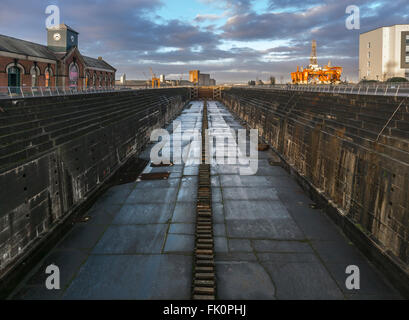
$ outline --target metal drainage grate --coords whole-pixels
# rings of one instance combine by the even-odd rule
[[[160,162],[162,163],[158,164],[155,164],[153,163],[152,162],[150,166],[154,168],[159,167],[170,167],[174,165],[171,161],[169,164],[165,163]]]
[[[214,257],[213,221],[212,220],[212,197],[210,173],[210,164],[206,164],[205,132],[208,128],[207,111],[207,101],[204,102],[202,132],[202,163],[199,167],[199,171],[198,188],[196,229],[193,280],[193,288],[192,292],[193,300],[215,300],[216,292],[215,266]]]
[[[281,166],[281,160],[278,156],[274,155],[272,155],[272,156],[269,160],[268,158],[268,163],[272,166]]]
[[[169,178],[170,174],[169,172],[160,172],[158,173],[147,173],[141,174],[140,179],[143,180],[166,180]]]
[[[269,146],[268,145],[263,143],[259,143],[258,146],[258,151],[265,151],[269,149]]]
[[[120,185],[135,182],[141,173],[149,162],[145,160],[136,158],[132,158],[127,161],[128,162],[122,166],[114,176],[111,181],[111,185]]]

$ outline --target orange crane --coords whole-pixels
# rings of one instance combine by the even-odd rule
[[[155,74],[153,72],[151,66],[150,69],[149,67],[150,71],[150,72],[152,76],[152,88],[160,88],[161,85],[160,78],[157,78]]]
[[[317,50],[316,52],[317,45],[315,40],[313,40],[312,45],[312,49],[309,67],[300,69],[297,65],[297,71],[292,73],[291,74],[292,84],[338,84],[340,81],[343,68],[341,67],[332,67],[330,61],[325,67],[319,67],[317,60]]]

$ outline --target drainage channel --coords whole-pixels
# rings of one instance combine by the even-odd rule
[[[205,146],[207,141],[206,136],[206,130],[208,129],[207,106],[207,102],[204,100],[202,127],[202,152],[201,163],[199,166],[198,189],[196,211],[196,222],[195,245],[193,272],[193,285],[192,296],[193,300],[214,300],[216,296],[216,283],[215,274],[214,251],[213,226],[212,205],[212,198],[210,172],[210,165],[207,159],[207,149]]]

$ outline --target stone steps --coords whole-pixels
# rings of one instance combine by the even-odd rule
[[[343,108],[343,110],[339,110],[339,108],[331,108],[331,112],[328,114],[328,107],[320,107],[308,108],[307,112],[317,114],[327,118],[330,117],[333,119],[334,117],[340,122],[346,125],[350,124],[354,124],[358,128],[364,128],[370,131],[376,132],[377,135],[384,127],[396,108],[396,103],[393,105],[394,109],[390,108],[387,112],[385,111],[379,111],[380,115],[374,117],[374,111],[370,114],[366,114],[367,110],[363,111],[361,107],[359,110],[351,110],[351,108]],[[396,120],[398,121],[391,121],[389,127],[395,126],[404,131],[408,130],[409,127],[406,121]],[[400,118],[407,114],[407,110],[404,107],[399,113],[398,111],[393,119]],[[297,104],[291,113],[295,113],[298,109]],[[325,108],[327,108],[327,112],[324,112]],[[260,104],[260,101],[256,102]]]
[[[2,124],[1,127],[8,127],[11,125],[21,123],[20,121],[27,122],[27,117],[32,116],[31,121],[45,120],[59,117],[63,117],[67,116],[76,112],[86,112],[91,109],[97,109],[110,104],[111,101],[118,105],[124,102],[129,101],[133,99],[133,97],[127,96],[125,97],[121,97],[117,99],[111,98],[107,99],[103,97],[96,100],[92,98],[91,103],[85,102],[79,105],[75,104],[76,105],[55,104],[51,109],[44,108],[40,108],[38,111],[29,109],[25,110],[26,114],[23,116],[12,117],[4,118],[4,121],[8,119],[9,120],[6,124]]]
[[[81,112],[82,117],[75,118],[76,113],[72,114],[65,114],[62,118],[69,119],[60,122],[51,120],[56,119],[60,119],[60,117],[34,121],[29,123],[27,130],[18,131],[19,126],[12,126],[10,130],[13,132],[11,135],[7,135],[0,137],[0,145],[4,145],[2,149],[10,146],[12,149],[15,144],[21,143],[26,144],[32,139],[36,138],[44,133],[48,133],[53,131],[53,129],[61,128],[64,123],[68,123],[73,122],[73,120],[77,121],[85,117],[92,117],[95,115],[99,114],[98,109],[92,109],[92,113],[85,111]],[[108,104],[107,107],[101,109],[109,111],[112,106]],[[43,126],[49,123],[53,123],[53,125],[47,126]],[[33,132],[38,133],[31,136],[30,135]],[[27,137],[27,132],[30,136]]]
[[[76,117],[77,115],[92,116],[90,111],[94,110],[94,114],[98,114],[104,110],[109,110],[110,108],[123,105],[125,101],[126,102],[135,101],[131,98],[127,98],[127,99],[119,102],[115,101],[113,105],[108,104],[108,101],[104,100],[87,108],[88,107],[75,107],[75,109],[72,107],[68,110],[64,110],[62,115],[55,117],[55,112],[52,113],[48,112],[44,113],[42,112],[36,115],[36,118],[43,120],[36,120],[20,125],[13,125],[0,128],[0,130],[9,130],[14,134],[28,130],[20,130],[23,129],[31,129],[49,124],[53,124],[57,126],[61,125],[59,121],[60,119],[62,124],[63,122]],[[152,101],[148,99],[143,100],[138,102],[150,104]],[[78,110],[82,111],[72,113],[73,110]],[[7,135],[3,135],[0,139],[2,138],[6,138]],[[46,132],[48,129],[46,126]]]
[[[127,95],[118,100],[114,97],[107,99],[101,96],[98,102],[95,98],[89,99],[93,102],[79,112],[77,107],[68,107],[63,111],[64,113],[54,117],[52,111],[41,112],[35,115],[37,120],[22,124],[13,124],[8,127],[2,127],[11,130],[23,129],[23,130],[7,135],[0,137],[0,167],[2,167],[37,156],[41,153],[46,152],[55,147],[94,131],[95,131],[119,121],[129,118],[135,118],[135,122],[139,124],[139,128],[141,132],[145,132],[149,126],[155,125],[158,120],[153,120],[159,118],[158,110],[165,112],[169,103],[173,103],[176,97],[167,98],[148,92],[147,94]],[[139,120],[146,118],[148,120],[141,124]]]
[[[103,190],[104,186],[118,169],[127,161],[133,162],[143,148],[149,136],[150,131],[171,121],[179,113],[189,97],[189,90],[176,88],[167,90],[141,90],[137,92],[128,92],[62,97],[40,97],[17,100],[0,100],[0,127],[9,127],[12,131],[7,135],[0,136],[0,175],[1,185],[7,187],[0,189],[0,215],[3,219],[0,225],[0,237],[8,245],[4,248],[0,264],[3,271],[13,267],[34,250],[41,250],[39,246],[58,226],[65,218],[97,195],[97,190]]]
[[[252,97],[246,96],[242,98],[243,93],[239,98],[241,106],[259,106],[259,110],[263,110],[266,119],[276,118],[276,124],[282,119],[286,118],[289,123],[296,121],[313,128],[314,127],[325,124],[321,130],[326,131],[331,134],[336,135],[341,134],[355,143],[365,145],[369,148],[377,138],[396,108],[386,114],[385,110],[380,112],[381,116],[369,115],[363,113],[362,109],[346,112],[347,108],[341,110],[331,107],[331,113],[324,112],[326,106],[316,107],[310,107],[294,100],[295,104],[286,111],[281,96],[274,102],[280,102],[275,110],[264,107],[265,101],[263,102],[264,97],[255,97],[254,92]],[[409,163],[408,153],[409,149],[409,143],[401,140],[406,137],[406,132],[409,128],[408,123],[401,120],[391,121],[391,122],[383,132],[378,142],[382,151],[401,161]],[[236,95],[232,100],[238,101]],[[401,114],[405,113],[407,109],[404,109]],[[249,119],[250,122],[254,121]]]

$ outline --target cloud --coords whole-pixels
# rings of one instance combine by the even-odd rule
[[[253,40],[268,39],[297,38],[311,32],[312,29],[321,26],[326,26],[329,28],[335,24],[339,24],[345,27],[345,20],[346,18],[345,9],[349,4],[363,2],[363,0],[348,0],[343,2],[337,1],[327,1],[327,3],[322,3],[306,10],[302,10],[295,12],[266,13],[260,14],[253,12],[232,16],[222,28],[223,32],[222,36],[225,38],[239,40]]]
[[[269,74],[283,76],[288,80],[290,72],[295,70],[297,65],[307,65],[311,47],[311,39],[318,41],[318,59],[320,64],[326,64],[330,58],[332,63],[343,66],[349,79],[357,76],[359,33],[383,26],[409,22],[409,2],[405,0],[386,1],[354,0],[269,0],[265,10],[257,9],[256,0],[177,0],[186,2],[186,9],[192,20],[178,18],[177,14],[168,13],[166,9],[170,2],[158,0],[78,0],[64,1],[36,0],[2,0],[2,8],[8,8],[0,11],[0,33],[45,44],[46,40],[45,25],[45,7],[50,4],[60,5],[63,21],[80,32],[79,45],[84,55],[101,56],[118,68],[118,74],[127,73],[129,78],[144,78],[143,72],[148,73],[148,67],[152,66],[157,73],[174,74],[187,73],[189,69],[198,68],[215,75],[219,81],[246,81],[258,77],[267,79]],[[345,26],[346,8],[349,4],[358,5],[361,10],[361,30],[347,30]],[[193,12],[197,1],[206,4],[209,11]],[[258,51],[256,40],[268,44]],[[227,45],[234,42],[234,47]]]
[[[194,20],[197,22],[203,22],[208,20],[213,21],[221,19],[224,16],[213,14],[197,14]]]
[[[302,1],[286,0],[270,0],[268,6],[269,10],[289,10],[287,9],[296,7],[298,10],[302,10],[308,7],[315,6],[319,5],[326,2],[327,1],[319,0],[306,0]]]

